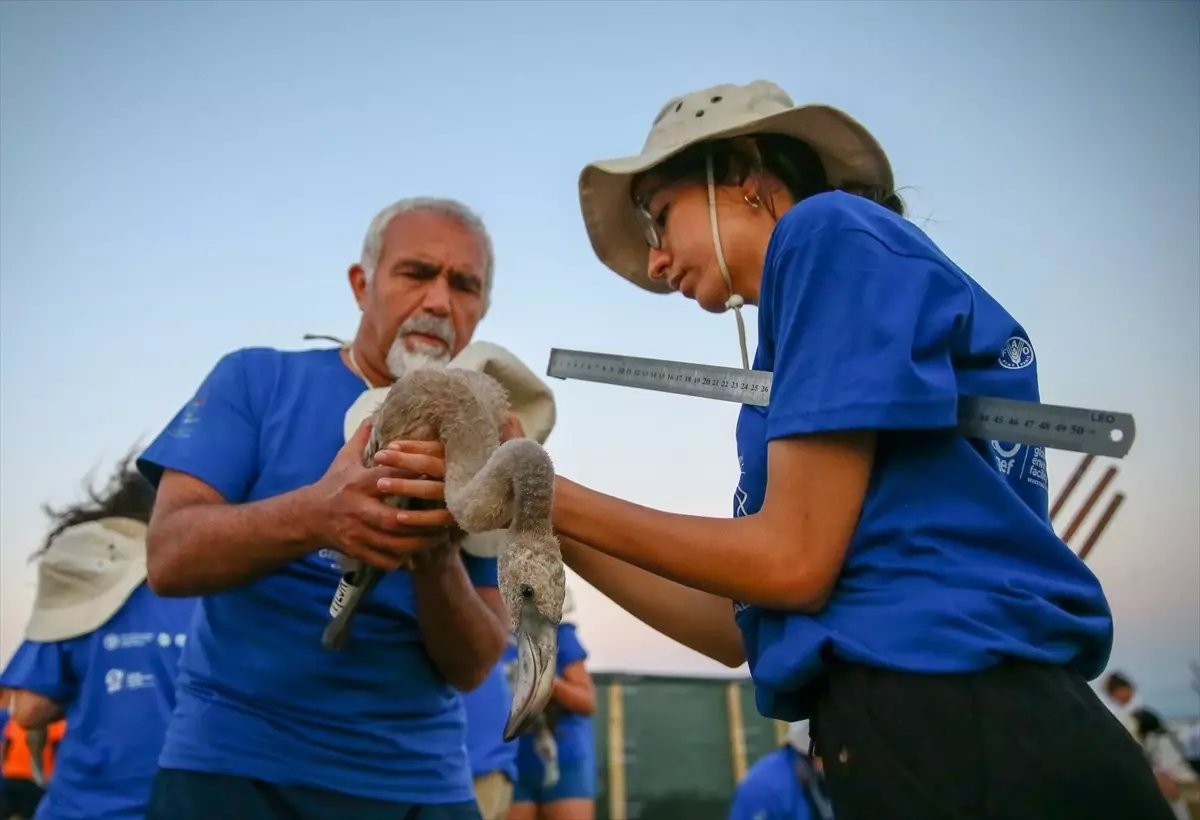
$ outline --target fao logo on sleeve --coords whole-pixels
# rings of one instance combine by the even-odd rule
[[[1014,370],[1023,369],[1034,362],[1034,353],[1031,343],[1025,339],[1018,336],[1013,336],[1008,339],[998,359],[1000,365],[1007,369]]]

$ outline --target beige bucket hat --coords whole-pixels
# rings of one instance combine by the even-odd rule
[[[39,642],[56,642],[87,634],[99,628],[111,618],[146,578],[146,524],[129,518],[105,518],[67,528],[53,539],[39,559],[37,591],[32,614],[26,628],[26,639]]]
[[[893,190],[894,184],[892,169],[883,148],[864,126],[841,110],[823,104],[796,105],[783,89],[769,81],[757,80],[745,85],[722,84],[673,98],[664,105],[654,121],[640,155],[593,162],[584,167],[579,179],[580,202],[584,221],[593,248],[602,263],[643,289],[659,293],[670,292],[667,282],[651,280],[647,275],[648,249],[643,228],[635,217],[630,188],[633,177],[659,164],[695,144],[716,139],[775,132],[800,139],[812,146],[822,160],[830,186],[839,187],[852,184]]]

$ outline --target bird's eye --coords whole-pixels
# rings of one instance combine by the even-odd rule
[[[534,592],[533,587],[529,584],[522,584],[520,590],[522,597],[527,600],[531,600],[534,596]]]

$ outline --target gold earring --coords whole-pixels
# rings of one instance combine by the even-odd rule
[[[757,209],[762,205],[761,200],[756,194],[752,197],[749,195],[744,195],[744,199],[747,205],[748,205],[753,209]]]

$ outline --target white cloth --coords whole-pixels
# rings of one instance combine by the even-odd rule
[[[810,725],[808,720],[789,723],[787,738],[788,743],[796,750],[807,756],[810,749]]]

